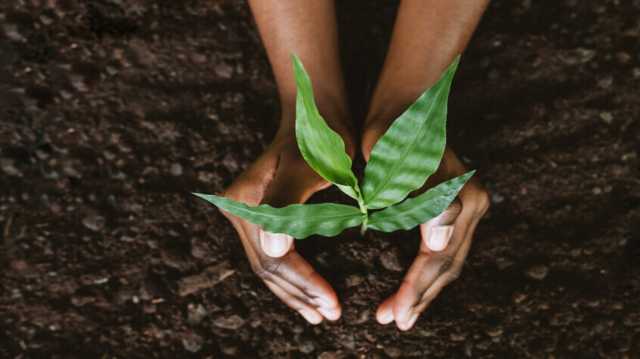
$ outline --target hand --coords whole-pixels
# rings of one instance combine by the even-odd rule
[[[463,188],[454,202],[440,216],[420,225],[421,242],[419,252],[397,292],[385,300],[378,308],[376,316],[379,323],[388,324],[394,321],[399,329],[404,331],[412,328],[419,316],[437,296],[445,286],[457,278],[460,274],[471,245],[476,226],[488,209],[490,203],[488,195],[476,179],[472,178]],[[451,149],[447,148],[438,170],[430,179],[425,188],[457,176],[464,174],[467,170]],[[374,143],[383,132],[378,131],[366,133],[363,142],[363,152],[367,160]]]
[[[325,319],[336,320],[341,316],[341,308],[334,290],[311,266],[308,262],[295,251],[292,237],[282,234],[274,234],[263,231],[257,226],[233,215],[223,212],[232,223],[238,233],[253,270],[278,297],[287,305],[297,311],[310,323],[317,324]],[[293,136],[279,136],[270,146],[224,193],[226,197],[252,205],[266,203],[279,207],[294,203],[303,203],[314,193],[331,185],[317,175],[306,163],[300,154]]]

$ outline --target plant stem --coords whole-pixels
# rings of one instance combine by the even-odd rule
[[[360,199],[358,199],[358,202],[359,208],[362,214],[366,215],[368,212],[367,213],[367,208],[363,201]]]
[[[364,201],[364,199],[358,186],[357,185],[355,189],[358,196],[357,200],[360,210],[364,217],[361,227],[360,233],[363,237],[365,234],[368,222],[368,210],[366,205]]]
[[[360,232],[361,236],[364,236],[367,228],[368,220],[368,216],[366,213],[365,216],[361,226]]]

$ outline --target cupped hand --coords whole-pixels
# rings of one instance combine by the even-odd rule
[[[458,197],[442,214],[420,225],[421,244],[418,254],[403,280],[398,290],[379,305],[376,315],[377,321],[382,324],[394,322],[400,330],[408,330],[412,328],[420,315],[439,294],[445,286],[455,280],[460,274],[471,245],[477,224],[489,208],[489,198],[487,193],[475,178],[471,178],[459,193]],[[429,187],[467,172],[467,170],[451,149],[447,148],[437,171],[430,179],[425,187]],[[365,133],[362,146],[364,157],[368,160],[372,147],[383,132],[378,131]]]
[[[341,316],[341,308],[335,292],[326,280],[319,275],[304,258],[296,252],[293,238],[287,235],[268,233],[253,224],[223,211],[223,213],[232,223],[238,233],[253,270],[264,282],[271,291],[290,307],[297,311],[310,323],[317,324],[325,319],[336,320]],[[225,192],[223,196],[252,205],[267,203],[277,207],[304,202],[314,193],[331,185],[317,175],[305,162],[299,152],[294,138],[290,136],[280,136],[267,149]]]

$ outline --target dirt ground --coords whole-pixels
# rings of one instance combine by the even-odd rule
[[[492,209],[480,226],[462,276],[441,294],[410,332],[375,323],[375,307],[398,286],[419,245],[417,232],[383,235],[370,232],[364,240],[352,231],[331,239],[317,237],[300,243],[301,251],[334,286],[345,308],[342,320],[313,327],[278,301],[252,272],[232,228],[216,210],[188,195],[193,191],[216,193],[224,189],[265,148],[274,132],[278,110],[272,74],[244,1],[14,0],[0,3],[0,358],[229,358],[422,358],[426,357],[539,358],[640,358],[640,95],[640,0],[493,1],[463,59],[452,93],[449,141],[492,193]],[[339,15],[344,61],[355,115],[360,118],[383,58],[395,11],[395,2],[341,1]]]

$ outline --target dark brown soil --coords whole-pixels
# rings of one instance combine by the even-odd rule
[[[375,323],[376,304],[396,289],[419,243],[416,232],[389,235],[369,234],[363,240],[351,231],[333,239],[315,238],[300,243],[301,251],[335,287],[345,307],[342,320],[313,327],[279,302],[253,274],[232,228],[217,211],[188,195],[192,191],[220,192],[260,153],[273,134],[278,113],[276,93],[267,61],[244,1],[15,0],[0,3],[0,312],[0,357],[117,358],[235,357],[244,358],[303,357],[322,358],[453,357],[640,358],[640,97],[640,2],[636,0],[493,1],[463,61],[452,96],[449,140],[492,192],[493,207],[480,227],[462,277],[443,292],[409,333]],[[393,2],[341,2],[340,17],[344,60],[356,115],[361,113],[383,57],[395,10]]]

